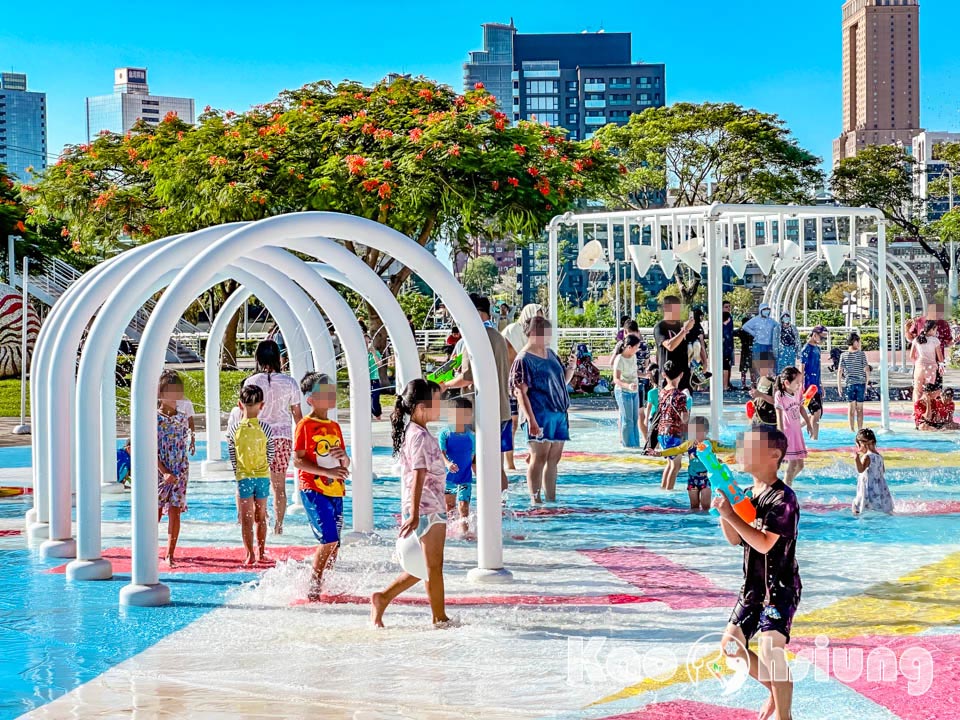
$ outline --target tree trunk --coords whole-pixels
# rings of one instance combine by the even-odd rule
[[[232,316],[227,325],[225,330],[223,344],[223,351],[221,357],[221,370],[238,370],[237,355],[237,341],[238,329],[244,308],[244,306]]]
[[[701,275],[682,266],[679,265],[675,273],[675,277],[684,305],[688,306],[692,304],[702,280]]]

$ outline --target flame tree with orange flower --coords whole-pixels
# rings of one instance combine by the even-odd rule
[[[478,233],[493,238],[537,237],[553,215],[569,209],[578,198],[599,196],[616,181],[620,165],[596,142],[569,142],[562,130],[533,122],[508,123],[482,85],[462,95],[424,78],[403,78],[374,85],[320,82],[281,93],[277,99],[242,113],[207,108],[193,127],[170,115],[155,126],[141,124],[125,136],[104,133],[88,145],[72,146],[27,197],[38,217],[61,222],[79,251],[103,256],[139,242],[230,221],[253,220],[293,211],[328,210],[363,216],[395,228],[423,245],[442,234],[457,244]],[[393,259],[376,250],[346,244],[380,275],[385,275]],[[387,279],[396,295],[410,272],[404,268]],[[375,326],[378,319],[371,307],[365,311]]]

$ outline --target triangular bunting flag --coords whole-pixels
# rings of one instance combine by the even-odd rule
[[[653,259],[653,250],[652,246],[642,245],[630,245],[628,249],[636,271],[640,277],[645,276],[651,267]]]
[[[671,278],[674,274],[678,264],[674,251],[670,250],[662,250],[659,263],[667,278]]]
[[[769,275],[773,266],[775,256],[778,251],[778,245],[773,244],[767,245],[758,245],[749,248],[749,251],[763,275]]]
[[[747,251],[744,249],[730,251],[728,263],[734,273],[738,278],[743,279],[745,274],[748,262]]]
[[[775,264],[775,270],[780,271],[796,266],[800,264],[800,248],[795,242],[789,241],[784,244],[783,252]]]
[[[698,273],[702,270],[703,260],[700,247],[695,244],[689,244],[692,246],[675,250],[675,256],[682,262]]]
[[[838,274],[844,263],[847,259],[849,254],[849,248],[844,245],[821,245],[824,256],[831,271],[834,276]]]

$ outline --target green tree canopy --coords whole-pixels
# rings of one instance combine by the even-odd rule
[[[497,265],[494,259],[488,256],[481,256],[468,260],[461,279],[464,287],[467,291],[487,295],[491,293],[499,278],[499,273]]]
[[[60,238],[55,230],[48,225],[30,222],[31,210],[23,202],[19,188],[13,179],[7,175],[4,167],[0,164],[0,255],[7,263],[7,236],[20,237],[15,246],[16,259],[18,264],[25,254],[30,258],[32,263],[41,263],[45,258],[58,254],[64,250],[67,243]]]

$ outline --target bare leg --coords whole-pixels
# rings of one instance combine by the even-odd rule
[[[428,576],[425,586],[430,601],[433,623],[443,623],[449,620],[445,611],[445,591],[443,573],[443,562],[446,528],[444,524],[436,524],[420,539],[428,571]]]
[[[699,492],[700,498],[700,509],[703,511],[707,511],[710,509],[711,497],[712,493],[710,487],[701,488]]]
[[[527,476],[528,490],[530,494],[532,503],[542,503],[541,492],[543,480],[544,465],[546,465],[549,453],[549,449],[546,443],[540,442],[532,442],[530,445],[530,456],[527,471]]]
[[[263,498],[255,500],[255,512],[254,519],[256,527],[257,545],[257,559],[262,562],[266,555],[265,548],[267,533],[267,499]]]
[[[544,499],[548,502],[556,502],[556,489],[558,469],[558,464],[562,457],[564,442],[557,442],[547,443],[548,447],[548,455],[547,462],[544,469],[543,483],[544,491]]]
[[[787,485],[792,485],[794,481],[804,467],[804,460],[793,460],[788,462],[785,477],[785,481]]]
[[[179,507],[170,506],[168,509],[168,546],[166,559],[170,567],[175,567],[174,556],[179,535],[180,529],[180,517],[181,511]]]
[[[855,431],[856,411],[856,403],[850,403],[848,410],[848,416],[849,426],[851,431]]]
[[[382,592],[378,592],[371,595],[371,620],[376,627],[384,627],[382,619],[385,611],[390,602],[396,597],[419,582],[420,579],[406,572],[402,572],[387,589]]]
[[[274,494],[275,522],[274,533],[278,535],[282,535],[284,519],[287,505],[286,482],[286,469],[282,472],[271,472],[271,483]]]
[[[458,509],[461,523],[461,529],[465,537],[469,532],[470,503],[465,501],[460,501],[458,504]]]
[[[241,531],[243,544],[247,554],[243,564],[246,565],[253,565],[256,561],[257,557],[254,550],[254,529],[255,501],[253,497],[245,498],[238,498],[238,504],[240,509],[241,521]]]
[[[818,411],[812,415],[812,426],[813,430],[811,434],[812,440],[817,440],[819,435],[819,429],[820,421],[822,417],[822,411]]]
[[[514,455],[514,451],[505,452],[507,470],[516,470]],[[519,424],[517,415],[513,415],[511,418],[512,424],[512,436],[514,441],[513,444],[515,447],[515,441],[517,429]]]
[[[772,693],[758,715],[758,719],[766,720],[774,710],[774,701],[772,691],[772,686],[765,674],[761,674],[759,656],[748,648],[744,635],[738,626],[732,624],[728,624],[721,642],[721,652],[728,657],[735,657],[747,662],[750,676],[755,679]]]
[[[697,511],[700,509],[700,505],[699,490],[695,488],[688,488],[688,495],[690,502],[691,511]]]
[[[765,678],[769,681],[771,692],[775,720],[792,720],[792,702],[793,688],[792,677],[784,648],[787,641],[783,635],[775,631],[761,632],[760,639],[760,661]]]
[[[332,566],[335,561],[340,542],[336,542],[326,543],[318,547],[314,555],[312,566],[312,571],[311,588],[307,598],[314,600],[319,598],[321,594],[323,572],[328,568]]]
[[[857,431],[863,429],[864,421],[864,403],[856,403],[857,427]]]

